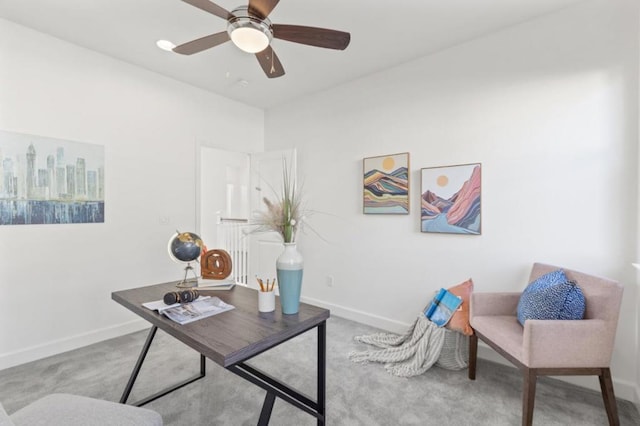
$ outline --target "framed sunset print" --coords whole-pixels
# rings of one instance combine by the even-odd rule
[[[421,169],[421,231],[427,233],[445,233],[477,235],[481,234],[481,163],[425,168]]]
[[[364,189],[363,214],[409,214],[409,152],[389,155],[365,158],[363,159]]]

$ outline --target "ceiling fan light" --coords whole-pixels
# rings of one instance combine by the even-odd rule
[[[269,46],[270,39],[265,32],[251,26],[237,27],[231,31],[230,38],[235,45],[242,50],[249,53],[255,53],[260,52]]]
[[[233,43],[242,50],[249,53],[257,53],[262,51],[268,47],[273,37],[270,20],[267,18],[261,18],[249,12],[248,6],[243,6],[235,9],[231,12],[232,16],[228,22],[227,31]]]

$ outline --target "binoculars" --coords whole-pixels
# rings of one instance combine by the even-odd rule
[[[166,305],[169,305],[177,303],[187,303],[191,302],[195,300],[199,297],[199,291],[190,289],[179,292],[169,292],[165,294],[163,300]]]

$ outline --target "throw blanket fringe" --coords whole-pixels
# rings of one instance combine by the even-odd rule
[[[356,341],[372,345],[383,349],[360,352],[351,352],[347,355],[351,361],[360,363],[373,362],[385,363],[385,368],[390,374],[401,377],[410,377],[422,374],[435,364],[439,357],[444,343],[445,331],[427,319],[423,313],[419,313],[418,317],[408,331],[401,335],[386,333],[381,333],[354,337]]]

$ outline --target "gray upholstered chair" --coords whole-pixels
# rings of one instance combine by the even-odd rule
[[[522,415],[522,425],[532,425],[536,383],[537,376],[550,375],[598,375],[605,406],[610,425],[619,425],[619,421],[610,370],[610,365],[623,291],[623,287],[618,283],[609,279],[597,277],[563,268],[567,277],[577,282],[585,296],[586,304],[585,318],[581,320],[527,320],[523,326],[518,322],[516,314],[520,293],[473,293],[470,306],[470,322],[476,333],[470,338],[469,379],[475,380],[478,337],[521,370],[524,378]],[[553,266],[535,263],[531,273],[530,282],[547,273],[560,268]]]
[[[8,416],[0,404],[0,426],[163,426],[162,417],[155,411],[97,399],[67,394],[51,394],[32,403]]]

